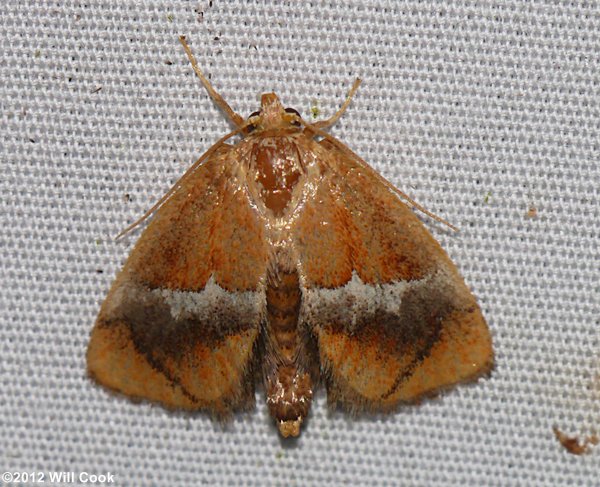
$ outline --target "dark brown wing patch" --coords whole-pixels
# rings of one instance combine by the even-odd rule
[[[253,403],[254,374],[257,337],[265,311],[264,285],[268,255],[261,220],[253,210],[236,172],[237,162],[225,145],[215,156],[198,169],[159,210],[143,234],[106,298],[93,331],[87,355],[89,373],[103,385],[128,395],[160,402],[167,406],[191,409],[207,409],[220,415]]]
[[[317,337],[322,368],[326,373],[330,400],[341,403],[351,409],[384,410],[456,383],[474,378],[490,370],[493,360],[489,331],[475,300],[452,262],[410,209],[347,154],[324,140],[325,149],[315,150],[322,158],[323,175],[314,197],[308,201],[293,230],[301,270],[304,300],[301,318]]]

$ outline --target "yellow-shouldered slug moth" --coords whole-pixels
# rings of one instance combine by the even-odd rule
[[[275,93],[262,94],[260,110],[246,119],[233,111],[202,74],[184,36],[179,39],[206,90],[237,128],[214,144],[152,209],[125,232],[155,213],[113,284],[93,328],[87,356],[89,374],[102,385],[126,395],[157,402],[167,407],[209,411],[221,419],[254,405],[256,377],[261,376],[269,410],[283,436],[297,436],[308,413],[316,385],[324,382],[329,402],[353,412],[393,410],[399,403],[410,402],[458,383],[474,380],[492,369],[493,355],[490,333],[476,301],[448,256],[400,196],[435,219],[324,129],[335,123],[346,109],[361,80],[357,80],[340,110],[328,120],[307,123],[294,109],[285,109]],[[237,134],[243,137],[235,146],[225,142]]]

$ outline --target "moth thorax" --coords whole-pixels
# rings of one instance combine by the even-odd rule
[[[301,297],[297,270],[285,271],[280,268],[271,278],[266,292],[267,304],[267,324],[266,328],[268,348],[264,371],[264,379],[270,413],[276,422],[283,437],[299,435],[301,423],[308,413],[312,398],[312,382],[310,374],[302,369],[298,362],[299,357],[304,355],[303,345],[298,328],[298,321]]]
[[[262,202],[267,209],[271,210],[276,217],[280,217],[285,213],[293,199],[295,188],[299,182],[304,171],[301,159],[296,144],[290,136],[275,136],[258,139],[251,153],[250,167],[255,171],[256,195]]]

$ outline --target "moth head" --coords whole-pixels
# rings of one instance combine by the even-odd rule
[[[246,121],[248,132],[260,132],[268,130],[285,130],[296,131],[301,128],[301,116],[294,108],[284,108],[276,94],[272,93],[262,94],[261,101],[261,109],[251,114]]]

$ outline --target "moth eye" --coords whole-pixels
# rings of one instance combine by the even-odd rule
[[[256,128],[257,127],[253,124],[251,124],[246,127],[247,132],[249,133],[255,130]],[[254,112],[249,115],[248,120],[254,117],[260,116],[261,112],[260,110]]]
[[[285,108],[285,112],[294,114],[299,118],[301,118],[301,116],[298,111],[292,108]],[[296,121],[295,121],[291,123],[295,126],[299,126],[301,125],[300,122]]]

